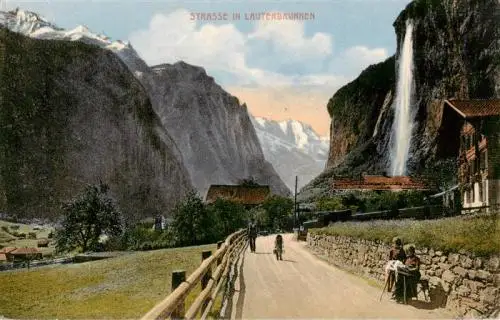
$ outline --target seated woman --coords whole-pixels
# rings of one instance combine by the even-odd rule
[[[393,246],[390,251],[389,254],[389,261],[401,261],[403,264],[406,258],[406,255],[403,249],[401,240],[399,237],[395,237],[394,239],[393,237]],[[391,292],[395,282],[395,275],[394,271],[388,270],[391,268],[386,267],[386,271],[387,291]]]
[[[406,297],[408,298],[417,297],[417,285],[420,279],[421,275],[419,270],[420,266],[420,260],[415,254],[415,247],[411,245],[408,249],[408,254],[405,263],[410,273],[411,277],[408,277],[409,283],[407,283],[407,288]]]

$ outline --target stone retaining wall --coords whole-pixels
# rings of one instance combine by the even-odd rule
[[[428,279],[430,288],[429,293],[430,301],[426,307],[445,307],[454,311],[459,316],[468,316],[479,317],[497,315],[500,308],[500,257],[482,258],[464,252],[456,253],[447,253],[429,248],[416,248],[416,252],[421,260],[421,269],[422,279]],[[371,241],[339,236],[314,235],[307,234],[307,243],[310,249],[317,254],[324,257],[329,262],[342,268],[378,281],[382,286],[384,283],[384,267],[388,260],[388,254],[390,246],[379,241]]]

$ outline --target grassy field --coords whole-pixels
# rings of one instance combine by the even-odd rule
[[[217,250],[214,244],[205,246],[169,249],[133,253],[115,258],[85,263],[34,268],[30,270],[0,272],[0,316],[11,318],[30,318],[45,319],[49,318],[84,319],[96,318],[103,319],[134,319],[139,318],[170,293],[171,285],[171,271],[176,270],[186,270],[186,277],[201,264],[201,252],[205,250]],[[188,298],[187,305],[191,303],[199,289]]]
[[[338,235],[370,240],[380,240],[389,244],[394,236],[400,236],[404,243],[413,243],[418,247],[427,247],[452,252],[457,252],[462,249],[480,256],[489,256],[495,254],[500,254],[500,239],[498,235],[500,231],[500,222],[497,214],[488,216],[468,217],[457,217],[423,221],[407,220],[380,220],[365,222],[349,222],[337,223],[325,228],[309,230],[313,234]]]
[[[37,239],[20,239],[8,233],[1,229],[3,226],[7,227],[9,231],[15,231],[10,227],[15,225],[19,226],[19,229],[15,230],[19,233],[25,233],[27,237],[29,233],[32,232],[36,233],[38,239],[43,238],[47,238],[49,234],[54,229],[44,226],[39,230],[35,230],[33,226],[28,225],[24,224],[7,222],[7,221],[0,220],[0,246],[7,247],[37,247]],[[46,248],[39,248],[44,255],[50,254],[54,251],[54,247],[52,243]]]

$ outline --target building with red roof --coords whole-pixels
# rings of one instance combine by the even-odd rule
[[[371,175],[362,175],[358,178],[337,178],[332,181],[332,189],[340,191],[351,190],[368,191],[366,190],[379,191],[393,191],[412,190],[427,191],[429,189],[423,180],[414,177],[404,176],[392,176],[394,177]]]

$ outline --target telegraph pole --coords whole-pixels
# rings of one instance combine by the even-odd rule
[[[294,211],[295,223],[295,227],[298,228],[299,226],[298,216],[297,209],[297,192],[298,176],[296,176],[295,182],[295,186],[294,203]]]

